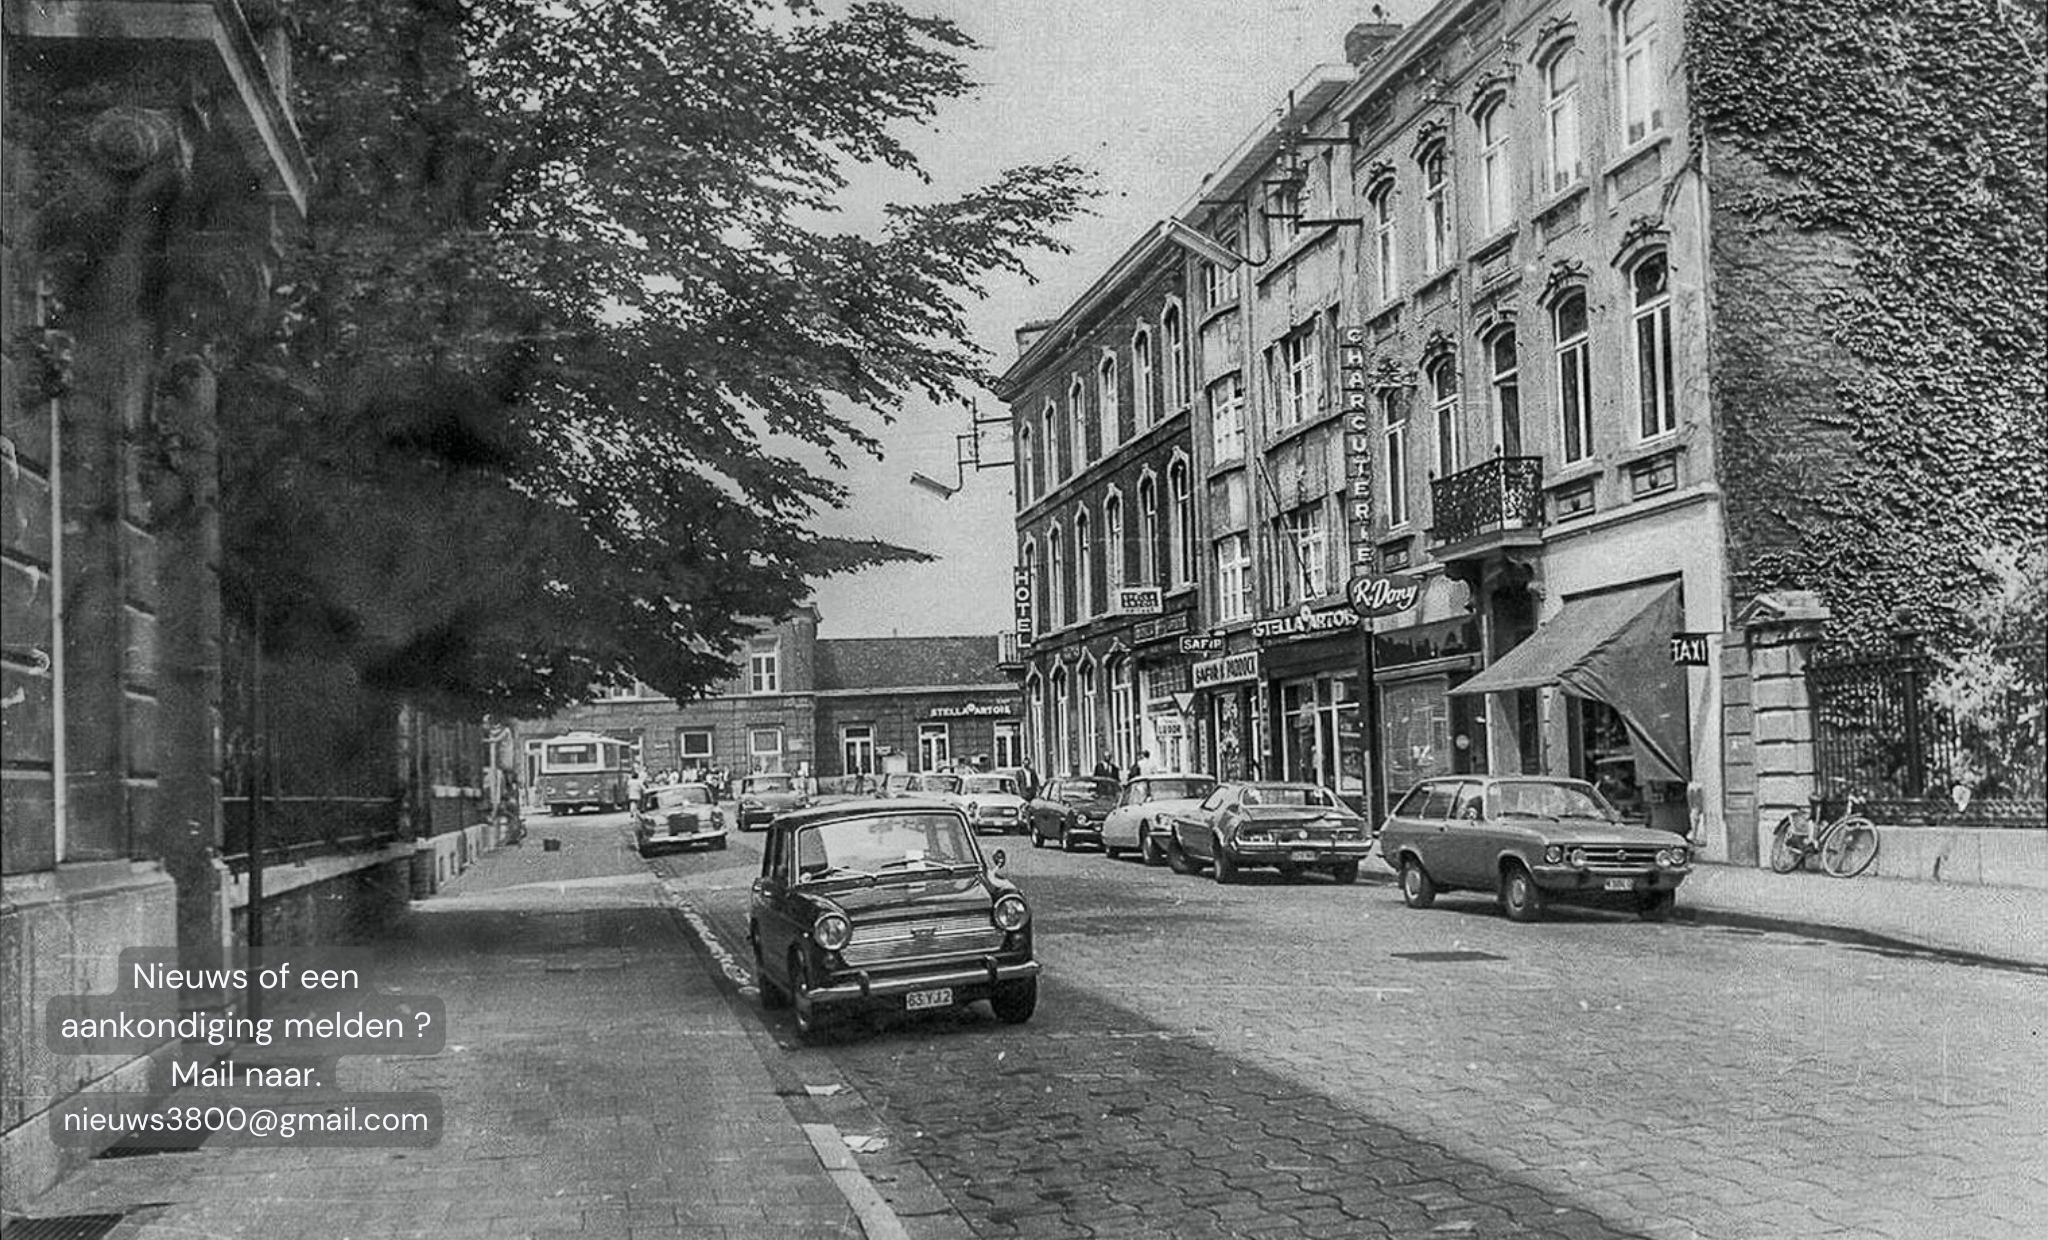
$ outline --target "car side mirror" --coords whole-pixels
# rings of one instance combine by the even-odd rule
[[[1005,868],[1008,860],[1006,850],[999,848],[994,850],[990,857],[990,867],[992,872],[1001,873]]]

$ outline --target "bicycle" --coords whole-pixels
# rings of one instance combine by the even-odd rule
[[[1812,797],[1810,810],[1794,810],[1786,814],[1774,828],[1770,861],[1772,871],[1783,874],[1802,868],[1809,857],[1818,856],[1821,870],[1831,876],[1845,878],[1859,875],[1876,860],[1880,842],[1876,828],[1868,819],[1855,813],[1855,797],[1846,797],[1841,815],[1830,821],[1825,819],[1822,797]]]

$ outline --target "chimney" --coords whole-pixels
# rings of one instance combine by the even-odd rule
[[[1399,23],[1376,21],[1357,24],[1344,37],[1344,51],[1347,62],[1354,67],[1361,67],[1375,59],[1401,34],[1403,27]]]
[[[1028,322],[1015,329],[1015,337],[1020,356],[1029,350],[1035,342],[1058,323],[1055,318]]]

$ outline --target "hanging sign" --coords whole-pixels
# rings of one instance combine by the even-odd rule
[[[1362,326],[1340,328],[1339,352],[1340,386],[1346,412],[1345,455],[1348,494],[1361,503],[1352,504],[1348,526],[1353,563],[1363,566],[1373,563],[1371,506],[1372,441],[1367,364],[1368,333]]]
[[[1351,578],[1347,586],[1347,598],[1355,614],[1362,619],[1388,615],[1415,607],[1423,583],[1417,578],[1400,574],[1362,575]]]
[[[1032,583],[1032,575],[1028,568],[1019,565],[1013,571],[1013,594],[1016,634],[1020,644],[1029,645],[1034,639]]]
[[[1701,632],[1675,632],[1670,637],[1670,660],[1673,665],[1688,666],[1710,666],[1709,633]]]

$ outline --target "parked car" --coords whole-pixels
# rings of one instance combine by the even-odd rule
[[[1122,787],[1115,779],[1091,776],[1068,776],[1049,781],[1038,798],[1031,801],[1027,808],[1027,829],[1034,847],[1044,847],[1049,839],[1065,851],[1075,851],[1080,843],[1102,846],[1102,822],[1114,806]]]
[[[960,789],[950,797],[961,804],[976,831],[987,830],[1005,834],[1019,832],[1024,829],[1026,802],[1020,794],[1014,779],[1002,775],[977,773],[963,776]]]
[[[767,824],[778,814],[807,806],[809,800],[795,776],[786,774],[758,773],[744,777],[738,789],[736,814],[739,828],[744,832],[756,824]]]
[[[637,847],[641,857],[649,856],[660,847],[685,847],[703,844],[713,849],[727,848],[727,830],[722,809],[708,786],[699,782],[667,785],[648,790],[635,810],[634,819]]]
[[[1114,858],[1127,851],[1138,852],[1147,865],[1160,865],[1166,861],[1165,843],[1170,833],[1169,822],[1174,815],[1194,812],[1203,798],[1213,792],[1217,781],[1209,775],[1185,773],[1165,773],[1139,776],[1124,784],[1117,801],[1102,823],[1101,840],[1107,854]]]
[[[959,792],[963,781],[962,776],[952,773],[926,772],[911,775],[905,786],[905,795],[910,797],[946,799]]]
[[[1372,834],[1367,822],[1326,789],[1311,783],[1237,782],[1220,784],[1192,812],[1174,815],[1167,847],[1167,861],[1178,874],[1209,868],[1218,883],[1231,883],[1245,867],[1272,867],[1289,880],[1310,869],[1328,872],[1338,883],[1355,883],[1362,860],[1371,854]]]
[[[870,784],[873,796],[880,799],[889,799],[904,796],[910,780],[915,778],[915,774],[899,771],[889,771],[874,776]]]
[[[1676,891],[1690,871],[1692,855],[1684,840],[1668,832],[1628,824],[1594,786],[1582,780],[1532,776],[1466,776],[1427,779],[1410,790],[1392,809],[1378,836],[1382,858],[1399,874],[1404,901],[1412,908],[1427,908],[1442,891],[1465,890],[1495,892],[1510,919],[1535,921],[1550,900],[1627,904],[1646,920],[1661,920],[1671,915]]]
[[[961,806],[937,801],[842,802],[776,818],[766,837],[761,871],[750,898],[748,932],[763,1006],[794,1008],[799,1034],[814,1038],[843,1014],[865,1010],[923,1011],[949,1008],[987,999],[997,1019],[1014,1024],[1029,1020],[1036,1007],[1040,966],[1034,957],[1030,908],[1014,884],[1000,875],[1004,853],[985,856]]]
[[[1028,801],[1036,798],[1041,788],[1041,782],[1036,772],[1029,767],[1023,766],[1014,767],[996,767],[987,773],[1008,777],[1016,783],[1018,794]]]

